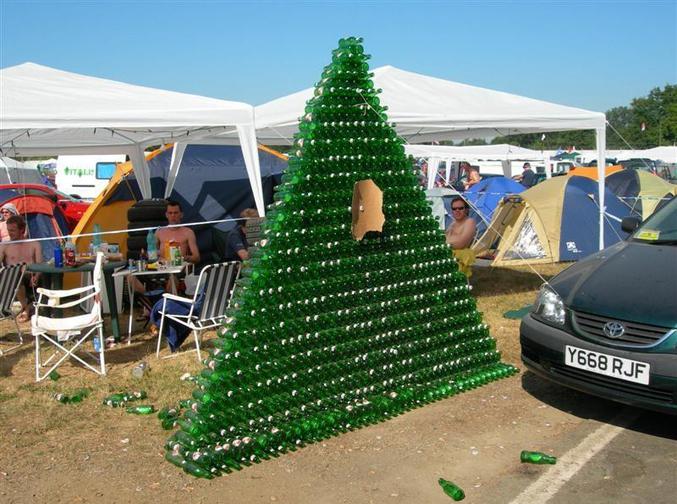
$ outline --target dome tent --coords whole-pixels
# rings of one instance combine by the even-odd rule
[[[46,197],[35,195],[27,195],[17,190],[6,188],[0,190],[0,207],[9,203],[13,204],[26,223],[26,238],[32,239],[53,237],[54,239],[40,241],[43,260],[47,261],[53,258],[54,250],[57,243],[57,238],[68,235],[68,226],[65,217],[56,202]]]
[[[494,254],[493,266],[498,266],[576,261],[598,251],[599,235],[598,221],[599,207],[597,196],[597,182],[587,177],[555,177],[543,182],[518,195],[505,197],[497,207],[489,227],[473,247],[477,255]],[[627,237],[627,233],[621,231],[620,220],[631,212],[607,187],[605,196],[604,243],[609,246]]]
[[[677,185],[668,182],[644,170],[623,170],[607,176],[606,185],[609,189],[615,195],[643,220],[647,218],[657,210],[664,202],[677,194]]]
[[[471,211],[470,215],[475,218],[479,237],[487,229],[487,225],[491,220],[495,210],[500,201],[508,195],[522,193],[526,188],[521,184],[513,180],[506,177],[489,177],[472,186],[469,190],[463,193],[463,197],[467,200],[471,207]]]

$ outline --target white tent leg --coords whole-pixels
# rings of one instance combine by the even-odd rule
[[[175,143],[172,152],[171,161],[169,171],[167,178],[164,196],[165,200],[169,198],[173,189],[184,154],[187,146],[185,143]]]
[[[604,249],[604,225],[605,203],[605,184],[606,162],[606,154],[605,150],[606,144],[606,126],[604,126],[596,129],[597,166],[598,178],[598,196],[600,213],[599,216],[599,250]]]
[[[253,125],[238,125],[237,129],[244,160],[258,212],[261,217],[265,216],[265,207],[263,195],[260,168],[258,150],[255,131]]]

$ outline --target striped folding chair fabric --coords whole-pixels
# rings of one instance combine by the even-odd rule
[[[186,298],[169,293],[163,294],[163,306],[161,312],[161,321],[158,336],[156,356],[159,356],[165,320],[167,318],[188,328],[192,331],[194,336],[198,360],[201,360],[200,345],[200,338],[202,331],[216,327],[225,320],[227,309],[235,282],[239,275],[240,267],[240,262],[232,261],[205,266],[200,274],[193,298]],[[189,314],[185,315],[172,314],[166,310],[166,304],[168,300],[177,301],[190,306]],[[196,304],[202,295],[202,304],[199,310],[195,310]]]
[[[18,343],[8,348],[0,348],[0,356],[7,352],[16,348],[23,344],[23,339],[21,330],[16,320],[17,314],[12,313],[12,305],[16,299],[16,295],[20,285],[25,269],[25,264],[21,263],[15,265],[0,267],[0,321],[10,319],[14,322],[17,331]]]

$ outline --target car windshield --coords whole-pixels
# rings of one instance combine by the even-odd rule
[[[677,197],[675,197],[663,208],[647,219],[635,232],[632,237],[633,239],[656,243],[670,243],[677,244]]]

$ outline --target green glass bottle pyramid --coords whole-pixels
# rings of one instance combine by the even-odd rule
[[[226,322],[198,378],[191,408],[176,422],[181,428],[166,441],[166,459],[193,475],[209,478],[334,435],[388,419],[409,410],[517,372],[514,367],[502,364],[494,342],[470,293],[467,279],[458,269],[398,137],[388,119],[372,80],[360,38],[342,38],[305,109],[283,179],[263,224],[265,238],[242,268]],[[383,192],[383,232],[370,232],[358,241],[351,234],[353,189],[356,182],[371,178]]]

